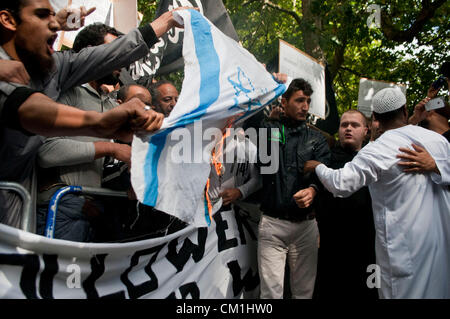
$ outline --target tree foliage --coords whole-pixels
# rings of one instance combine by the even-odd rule
[[[408,84],[407,95],[410,109],[425,96],[429,85],[438,77],[438,70],[444,61],[450,60],[449,48],[450,40],[450,2],[443,0],[353,0],[349,1],[335,0],[223,0],[243,46],[256,56],[258,60],[269,65],[277,65],[279,40],[282,39],[322,61],[328,64],[333,78],[339,112],[357,107],[358,88],[360,77]],[[370,14],[367,10],[370,4],[378,4],[381,8],[381,28],[369,28],[367,22]],[[139,10],[144,14],[146,22],[153,20],[158,1],[139,0]]]

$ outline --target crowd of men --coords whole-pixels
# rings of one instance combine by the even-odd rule
[[[256,147],[244,135],[233,141],[226,150],[243,148],[242,157],[221,166],[211,164],[209,196],[216,204],[220,198],[221,209],[230,209],[249,196],[259,191],[261,217],[258,228],[258,266],[261,298],[284,298],[287,282],[292,298],[378,298],[378,293],[368,285],[368,266],[377,265],[380,270],[379,295],[383,298],[450,298],[450,134],[448,106],[439,110],[427,111],[424,104],[437,96],[440,88],[431,87],[426,98],[415,107],[413,116],[408,117],[406,97],[398,89],[388,88],[380,91],[373,97],[373,118],[368,120],[360,111],[350,110],[341,115],[338,142],[332,145],[322,133],[306,124],[313,91],[311,84],[302,79],[293,79],[277,106],[258,126],[270,130],[265,145],[279,143],[279,169],[273,174],[260,174],[263,163],[258,162]],[[129,200],[116,200],[72,194],[66,195],[59,204],[54,237],[79,242],[125,241],[168,235],[187,226],[183,221],[153,208],[137,203],[129,179],[131,156],[130,141],[133,133],[157,131],[176,106],[179,92],[173,83],[163,80],[146,87],[135,84],[125,85],[119,81],[120,70],[145,56],[162,35],[173,27],[180,27],[169,11],[149,24],[133,30],[125,35],[103,24],[88,25],[77,36],[72,50],[54,52],[52,48],[59,30],[70,30],[65,24],[69,12],[55,13],[47,0],[22,0],[0,5],[0,158],[0,180],[21,183],[33,197],[35,233],[44,236],[50,200],[57,190],[69,185],[114,189],[128,192]],[[0,222],[18,228],[21,223],[21,199],[13,192],[0,190]],[[450,88],[449,63],[441,68]],[[276,74],[277,81],[286,82],[285,75]],[[83,17],[92,12],[82,9]]]

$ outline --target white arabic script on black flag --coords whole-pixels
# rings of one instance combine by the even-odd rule
[[[167,74],[183,68],[182,50],[183,38],[182,34],[183,30],[176,27],[160,38],[160,41],[152,47],[148,56],[136,62],[130,66],[129,71],[132,79],[141,84],[146,85],[150,83],[153,76]],[[225,34],[238,41],[238,37],[227,12],[221,0],[161,0],[158,6],[155,19],[167,11],[175,9],[179,7],[197,7],[203,15],[204,15]]]

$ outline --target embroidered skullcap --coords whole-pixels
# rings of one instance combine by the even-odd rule
[[[406,104],[406,98],[399,88],[386,88],[381,90],[375,94],[372,100],[373,112],[380,114],[390,112],[396,110],[400,108]]]

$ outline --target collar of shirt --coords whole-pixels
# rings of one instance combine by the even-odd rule
[[[88,83],[84,84],[81,86],[84,87],[89,93],[94,95],[100,98],[103,97]]]
[[[12,59],[3,48],[4,47],[0,46],[0,59],[7,60],[12,60]]]
[[[306,121],[297,121],[290,118],[282,115],[281,117],[280,115],[280,123],[284,125],[288,128],[293,132],[302,130],[302,129],[306,128]]]

